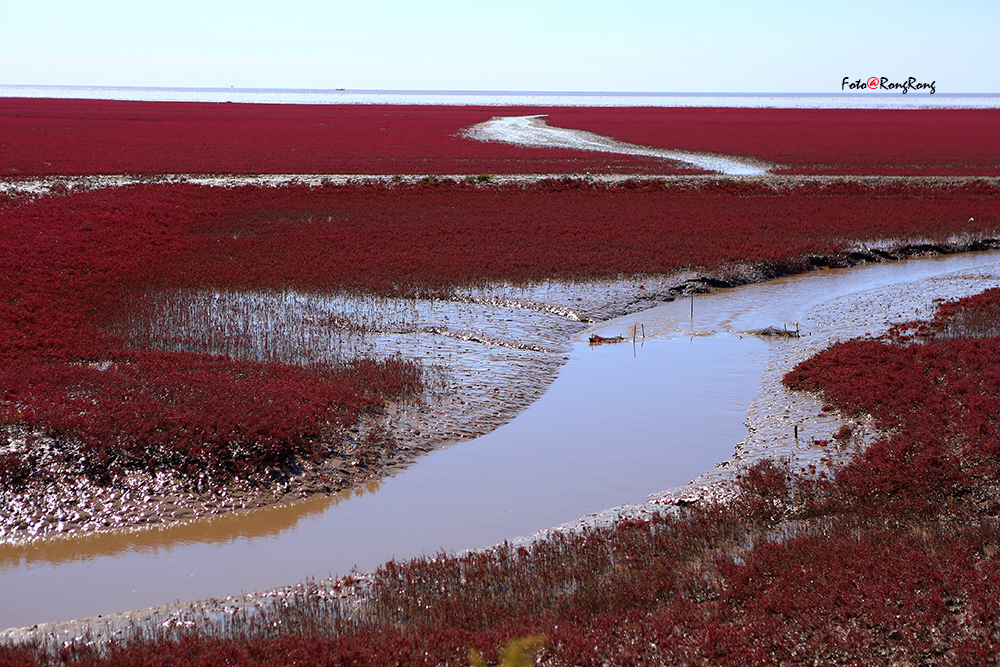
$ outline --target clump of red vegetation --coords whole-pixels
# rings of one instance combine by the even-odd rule
[[[297,459],[317,460],[331,453],[339,429],[354,424],[361,414],[379,410],[385,401],[419,392],[421,371],[412,361],[359,359],[302,367],[183,352],[169,352],[131,348],[119,327],[125,305],[161,288],[175,285],[239,287],[239,283],[213,281],[210,268],[198,276],[184,276],[184,259],[218,240],[210,233],[201,237],[191,228],[193,212],[176,210],[194,190],[182,194],[140,189],[129,191],[106,191],[29,200],[8,198],[0,204],[5,239],[0,257],[0,320],[5,334],[0,341],[0,421],[9,436],[20,434],[32,441],[38,433],[54,438],[60,449],[56,457],[102,482],[130,469],[165,470],[196,478],[206,475],[220,479],[273,469]],[[35,473],[35,458],[17,454],[0,458],[0,481],[5,489],[22,485]]]
[[[478,142],[459,136],[462,129],[497,116],[546,114],[549,125],[590,131],[629,142],[663,148],[744,156],[772,163],[783,173],[928,175],[934,174],[997,175],[1000,171],[1000,109],[831,109],[491,107],[270,105],[2,98],[0,102],[0,177],[96,174],[229,173],[466,174],[495,173],[697,173],[670,162],[652,158]]]
[[[62,661],[76,665],[134,664],[465,665],[467,646],[481,650],[491,662],[510,638],[544,633],[549,639],[539,658],[550,665],[719,665],[907,664],[946,665],[992,664],[1000,652],[1000,458],[995,431],[1000,420],[1000,374],[989,368],[996,337],[967,339],[957,331],[908,346],[891,340],[858,340],[838,345],[804,362],[786,377],[788,385],[820,392],[844,413],[871,413],[892,434],[831,475],[808,476],[776,462],[762,461],[742,475],[737,498],[728,504],[686,507],[674,514],[571,533],[556,533],[525,547],[505,545],[486,552],[386,564],[374,574],[366,599],[358,610],[309,589],[268,611],[209,624],[210,634],[165,632],[156,640],[146,636],[102,650],[73,645],[49,657],[41,647],[3,650],[4,665],[37,665]],[[943,306],[936,321],[940,326],[1000,310],[1000,289]]]
[[[979,295],[942,305],[933,321],[894,327],[886,340],[856,340],[836,345],[800,365],[784,379],[790,388],[822,392],[825,398],[849,415],[872,415],[878,427],[894,435],[878,443],[840,473],[842,485],[850,486],[861,501],[872,498],[888,504],[904,497],[912,509],[915,497],[933,507],[953,495],[975,500],[983,490],[975,479],[995,480],[1000,466],[1000,367],[995,363],[1000,350],[997,317],[1000,313],[1000,290],[989,290]],[[983,495],[980,502],[994,502]]]
[[[939,303],[938,311],[931,321],[919,321],[893,324],[886,337],[895,342],[906,343],[913,341],[922,341],[945,338],[991,338],[1000,335],[1000,307],[994,290],[988,290],[978,295],[956,301]]]

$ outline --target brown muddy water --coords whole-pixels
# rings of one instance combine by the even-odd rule
[[[617,505],[640,502],[651,494],[684,485],[732,456],[735,445],[749,436],[745,423],[766,378],[779,347],[806,356],[818,343],[883,330],[889,321],[929,315],[934,297],[959,296],[1000,284],[1000,253],[975,253],[826,271],[698,296],[681,300],[596,325],[577,335],[557,379],[540,398],[509,423],[480,438],[432,452],[404,471],[354,492],[143,532],[45,540],[22,546],[0,545],[0,629],[267,589],[299,581],[372,568],[389,559],[478,548],[554,526]],[[798,322],[803,338],[778,341],[747,334],[769,326],[794,328]],[[585,342],[589,334],[629,337],[627,342],[591,347]],[[631,326],[641,327],[635,345],[631,340]]]

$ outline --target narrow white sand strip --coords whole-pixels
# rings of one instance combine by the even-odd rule
[[[624,142],[590,132],[549,126],[542,115],[524,116],[496,117],[488,121],[471,126],[461,133],[465,137],[484,142],[493,141],[525,146],[562,148],[654,157],[686,163],[698,168],[728,175],[751,176],[767,175],[769,165],[746,158],[706,153],[697,153],[650,147]]]

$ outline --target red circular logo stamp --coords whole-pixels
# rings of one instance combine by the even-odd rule
[[[870,89],[877,89],[879,86],[879,77],[870,77],[867,82],[867,87]]]

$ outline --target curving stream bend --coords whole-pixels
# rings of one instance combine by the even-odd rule
[[[732,456],[734,445],[742,441],[753,455],[797,453],[781,408],[791,400],[776,383],[790,365],[838,339],[883,331],[887,323],[931,315],[934,298],[955,298],[1000,285],[1000,251],[938,257],[817,272],[695,297],[693,303],[684,299],[602,323],[576,335],[569,359],[547,391],[511,422],[480,438],[430,453],[406,470],[353,492],[155,530],[43,541],[27,546],[0,545],[0,628],[16,627],[264,589],[374,567],[388,559],[485,546],[527,534],[684,485]],[[587,335],[627,335],[638,323],[646,338],[614,345],[587,346]],[[799,324],[800,339],[765,339],[745,332]],[[836,427],[835,419],[828,424],[810,423],[811,430]],[[726,474],[725,468],[702,479]]]

